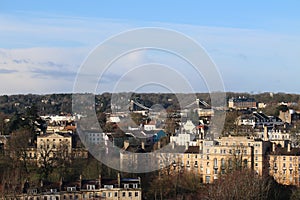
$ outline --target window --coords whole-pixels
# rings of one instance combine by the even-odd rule
[[[209,184],[210,182],[210,176],[206,176],[205,181],[205,183]]]
[[[133,183],[133,188],[138,188],[138,184],[136,182],[134,185]]]
[[[129,188],[129,184],[124,184],[124,188]]]
[[[112,197],[112,193],[110,192],[108,192],[108,197]]]
[[[102,197],[106,197],[106,192],[102,192]]]
[[[208,168],[206,168],[206,174],[210,174],[210,169]]]
[[[224,168],[225,168],[225,159],[223,157],[221,160],[221,167]]]
[[[199,166],[198,165],[198,162],[196,160],[195,162],[195,167]]]
[[[118,192],[114,192],[114,197],[118,197]]]
[[[218,174],[218,169],[216,167],[214,170],[214,174]]]
[[[246,168],[248,165],[248,160],[246,159],[244,159],[244,167]]]
[[[230,169],[232,169],[232,162],[231,158],[229,158],[228,163],[229,170]]]
[[[287,160],[286,159],[285,155],[284,157],[283,155],[283,161]]]
[[[214,158],[214,168],[218,168],[218,165],[217,158]]]
[[[67,191],[69,192],[72,191],[76,191],[76,187],[67,187]]]
[[[87,185],[87,190],[95,190],[95,185]]]
[[[125,197],[126,196],[126,192],[122,192],[122,197]]]
[[[132,192],[129,192],[128,195],[130,197],[132,197]]]
[[[137,191],[136,193],[135,191],[135,197],[138,197],[139,196]]]

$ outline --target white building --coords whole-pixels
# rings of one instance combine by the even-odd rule
[[[187,122],[183,123],[183,128],[186,133],[195,133],[196,131],[196,127],[191,120],[187,120]]]
[[[190,134],[186,133],[181,133],[175,136],[171,136],[170,139],[170,143],[174,142],[175,144],[181,146],[185,146],[188,142],[190,146],[192,146],[196,145],[196,142],[192,141],[195,139],[195,135]]]
[[[93,132],[88,132],[83,134],[85,134],[85,142],[89,144],[99,144],[104,141],[108,141],[109,139],[107,135],[105,134],[107,133]]]
[[[146,131],[157,130],[156,123],[153,121],[152,121],[149,123],[144,125],[144,130]]]

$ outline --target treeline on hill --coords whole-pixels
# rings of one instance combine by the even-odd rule
[[[72,94],[47,94],[43,95],[29,94],[24,95],[20,94],[18,95],[4,95],[0,96],[0,112],[7,114],[21,113],[25,113],[27,108],[33,105],[36,105],[39,115],[69,113],[72,113]],[[162,105],[166,109],[171,109],[169,110],[180,108],[175,94],[169,93],[132,93],[130,96],[131,98],[148,107],[158,104]],[[227,100],[232,97],[237,97],[241,96],[254,98],[258,102],[263,102],[269,104],[276,104],[279,102],[291,102],[300,103],[300,95],[296,94],[274,93],[248,94],[250,93],[240,93],[226,92]],[[99,95],[95,95],[95,101],[97,110],[101,112],[110,112],[111,93],[104,93]],[[210,97],[209,93],[198,93],[194,96],[209,103],[210,105]],[[120,95],[124,94],[125,97],[128,93],[120,93]]]

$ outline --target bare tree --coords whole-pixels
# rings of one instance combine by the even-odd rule
[[[269,178],[256,175],[253,171],[248,169],[242,170],[235,170],[221,177],[212,184],[207,186],[205,192],[199,193],[199,198],[212,200],[227,199],[246,199],[244,200],[253,199],[269,199],[269,197],[272,185],[271,186],[271,181]]]
[[[38,148],[37,146],[37,151],[38,163],[40,174],[43,179],[48,179],[49,175],[50,175],[57,164],[57,152],[55,148],[57,148],[50,142],[43,142]]]
[[[30,146],[30,144],[32,140],[30,131],[29,131],[25,129],[23,130],[19,130],[12,133],[9,142],[9,154],[14,161],[16,163],[20,163],[21,166],[25,173],[28,174],[29,172],[30,165],[32,162],[32,161],[28,155],[28,150]]]

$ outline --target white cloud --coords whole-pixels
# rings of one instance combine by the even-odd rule
[[[297,75],[300,71],[299,67],[300,37],[291,35],[284,35],[260,30],[240,29],[221,27],[204,27],[181,24],[168,24],[156,22],[152,23],[131,22],[119,20],[71,17],[65,16],[44,16],[40,17],[25,16],[24,18],[0,15],[0,60],[0,84],[8,87],[0,87],[0,93],[29,93],[72,92],[73,83],[79,66],[93,48],[107,38],[122,31],[143,26],[153,26],[174,29],[192,37],[206,49],[219,68],[227,90],[244,91],[285,91],[300,92],[296,86],[300,84]],[[122,57],[111,66],[104,77],[102,85],[106,90],[111,90],[111,84],[116,82],[126,72],[136,66],[151,62],[156,62],[170,66],[179,71],[186,77],[200,90],[205,90],[203,80],[199,80],[185,63],[171,55],[162,52],[158,53],[138,51]],[[163,74],[157,74],[162,78],[171,78]],[[173,45],[178,45],[175,40]]]

